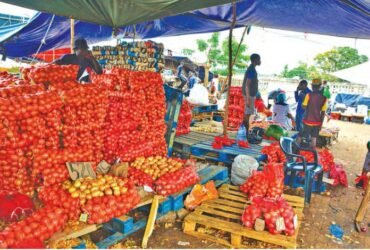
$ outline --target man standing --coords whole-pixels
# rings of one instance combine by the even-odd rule
[[[248,135],[249,128],[250,116],[254,114],[255,113],[255,109],[254,105],[256,96],[258,91],[258,77],[256,69],[256,65],[257,66],[261,65],[261,60],[260,55],[256,54],[252,54],[250,57],[251,63],[246,72],[244,78],[242,88],[242,92],[244,97],[245,103],[245,108],[244,125]]]
[[[302,106],[302,104],[306,95],[309,93],[311,93],[311,91],[308,87],[308,82],[305,80],[301,80],[303,81],[300,81],[296,91],[295,92],[295,99],[297,103],[296,115],[295,119],[296,125],[296,129],[297,131],[301,131],[303,128],[303,126],[302,121],[304,116],[304,112],[305,112]]]
[[[89,75],[81,77],[84,73],[87,68],[92,69],[95,73],[99,74],[103,74],[102,68],[93,56],[91,51],[87,49],[89,49],[87,42],[84,38],[79,38],[75,40],[73,51],[76,53],[72,54],[67,54],[53,62],[54,63],[60,65],[79,65],[79,68],[77,76],[77,81],[85,82],[89,82]]]
[[[177,77],[180,79],[181,83],[179,87],[179,89],[182,89],[185,85],[187,83],[187,79],[184,75],[183,69],[184,63],[185,65],[184,61],[181,61],[180,65],[177,68]]]
[[[305,111],[303,121],[303,130],[299,134],[297,141],[300,145],[302,137],[306,138],[311,137],[311,147],[314,148],[316,147],[316,141],[323,123],[327,106],[327,97],[323,96],[320,90],[321,84],[321,79],[313,79],[312,84],[312,92],[306,95],[302,104],[302,106]]]

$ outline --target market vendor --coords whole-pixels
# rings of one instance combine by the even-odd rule
[[[303,119],[305,110],[303,109],[302,104],[306,95],[306,94],[311,93],[311,91],[308,87],[308,82],[305,80],[301,80],[295,92],[295,99],[297,103],[296,115],[295,119],[296,125],[296,129],[297,131],[301,131],[303,128]]]
[[[75,40],[73,51],[74,49],[74,54],[67,54],[63,56],[52,63],[60,65],[79,65],[79,68],[77,76],[77,81],[84,82],[89,82],[89,75],[84,70],[93,70],[97,74],[102,74],[103,72],[102,68],[93,56],[91,51],[89,49],[87,42],[84,38],[79,38]]]

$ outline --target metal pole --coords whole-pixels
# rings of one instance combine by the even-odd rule
[[[228,77],[228,85],[226,101],[225,108],[225,118],[223,122],[223,132],[224,136],[227,136],[228,116],[229,98],[230,94],[230,90],[232,79],[233,60],[232,57],[232,40],[233,28],[235,27],[236,19],[236,4],[234,1],[233,6],[233,18],[232,23],[230,28],[228,46],[229,44],[229,52]]]
[[[74,44],[75,36],[75,20],[71,18],[70,21],[70,33],[71,41],[70,39],[71,49],[71,53],[73,53]]]

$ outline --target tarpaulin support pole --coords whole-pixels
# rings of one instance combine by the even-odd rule
[[[71,41],[70,39],[71,49],[71,53],[73,53],[74,44],[75,36],[75,20],[71,18],[70,21],[70,33]]]
[[[236,22],[236,4],[237,3],[233,2],[233,18],[229,33],[229,39],[228,43],[229,47],[229,54],[228,71],[227,94],[225,108],[225,118],[223,121],[223,133],[225,137],[227,135],[228,117],[229,100],[231,84],[232,80],[233,58],[232,60],[232,42],[233,30],[235,26]]]

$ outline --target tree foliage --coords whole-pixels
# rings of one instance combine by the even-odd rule
[[[368,61],[368,57],[365,55],[360,55],[357,49],[349,47],[336,47],[332,49],[323,53],[317,55],[314,59],[317,66],[321,71],[325,73],[338,71],[339,70],[348,68],[362,63]]]
[[[182,54],[185,56],[192,56],[195,51],[196,50],[186,48],[184,49],[182,49]]]
[[[212,34],[210,38],[206,40],[202,39],[196,40],[197,46],[197,50],[205,54],[207,58],[207,62],[211,64],[211,70],[216,73],[223,75],[228,75],[228,61],[229,57],[228,42],[228,38],[226,38],[220,43],[220,34],[217,32]],[[233,69],[234,71],[245,70],[246,67],[249,60],[249,55],[247,55],[247,47],[245,44],[241,44],[237,58]],[[239,42],[233,37],[232,41],[233,59],[234,60],[239,44]],[[183,50],[188,50],[187,48]]]
[[[281,76],[289,78],[297,77],[301,79],[307,79],[320,78],[325,79],[331,81],[340,81],[335,77],[330,75],[329,73],[354,66],[362,63],[368,61],[368,57],[365,55],[360,55],[356,49],[348,47],[334,47],[333,49],[317,55],[314,57],[315,64],[310,66],[305,63],[301,62],[295,68],[289,69],[287,64],[285,65],[283,71],[281,72]]]

